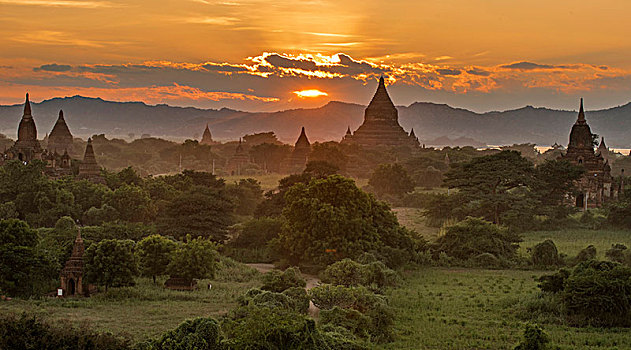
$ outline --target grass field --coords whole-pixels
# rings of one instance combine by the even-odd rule
[[[590,244],[596,247],[598,258],[605,259],[605,253],[613,244],[620,243],[624,244],[628,247],[631,247],[631,231],[596,230],[578,229],[567,229],[569,230],[549,231],[539,231],[527,232],[522,235],[524,241],[520,245],[520,253],[525,254],[526,247],[532,247],[538,243],[550,238],[555,244],[559,252],[567,254],[569,256],[576,256],[579,252]]]
[[[539,293],[534,279],[543,272],[504,270],[454,269],[442,268],[427,268],[407,272],[404,285],[387,293],[397,315],[395,326],[397,338],[394,342],[383,346],[387,349],[511,349],[520,341],[526,321],[516,310],[520,301],[535,297]],[[631,331],[627,329],[605,329],[568,327],[561,324],[540,324],[550,336],[553,344],[565,349],[631,349]]]
[[[52,322],[67,321],[77,325],[88,325],[96,329],[129,336],[137,341],[157,336],[167,330],[173,329],[185,319],[206,316],[220,316],[236,306],[236,299],[250,288],[261,285],[257,278],[247,282],[221,282],[202,280],[197,284],[202,288],[192,292],[165,290],[162,286],[163,280],[156,286],[148,279],[140,278],[134,288],[112,289],[108,295],[97,295],[90,298],[64,299],[47,298],[30,300],[15,299],[9,302],[0,302],[0,314],[28,312],[44,317]],[[212,282],[212,288],[208,291],[207,284]]]

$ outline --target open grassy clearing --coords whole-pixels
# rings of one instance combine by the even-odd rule
[[[127,335],[138,341],[156,336],[179,325],[185,319],[198,317],[217,316],[224,314],[236,306],[236,299],[250,288],[260,285],[259,278],[254,278],[247,282],[222,282],[202,280],[198,283],[199,289],[192,292],[167,290],[162,287],[164,280],[162,278],[155,286],[150,279],[140,278],[134,287],[112,289],[107,293],[102,293],[89,298],[65,299],[48,298],[28,300],[15,299],[9,302],[0,302],[0,313],[20,313],[24,311],[42,316],[53,322],[69,321],[76,325],[88,325],[98,330]],[[210,290],[206,287],[210,282],[213,286]]]
[[[539,294],[534,278],[544,273],[533,271],[461,269],[457,268],[426,268],[407,272],[405,281],[400,288],[388,291],[391,306],[395,309],[396,316],[395,327],[397,337],[395,341],[383,347],[387,349],[511,349],[520,341],[528,315],[519,309],[519,303]],[[631,349],[631,332],[627,329],[605,329],[568,327],[561,324],[549,324],[543,323],[542,326],[551,337],[552,342],[564,349]]]

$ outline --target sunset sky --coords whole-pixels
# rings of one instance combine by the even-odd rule
[[[477,111],[502,110],[530,105],[576,110],[579,97],[584,97],[588,109],[606,108],[631,102],[631,0],[540,0],[520,1],[498,0],[394,0],[390,1],[354,0],[273,1],[263,0],[102,0],[0,0],[0,104],[21,103],[27,90],[35,101],[61,96],[81,95],[113,100],[216,108],[227,107],[251,111],[270,111],[301,107],[316,107],[333,100],[368,104],[380,74],[387,77],[392,98],[397,105],[407,105],[417,101],[444,103]]]

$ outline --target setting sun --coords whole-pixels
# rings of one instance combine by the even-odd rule
[[[323,96],[328,96],[328,93],[315,89],[307,89],[309,90],[294,91],[293,93],[297,95],[298,97],[303,98],[311,98]]]

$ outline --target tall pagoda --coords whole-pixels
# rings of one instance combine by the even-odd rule
[[[364,123],[352,134],[349,128],[341,143],[346,144],[356,144],[367,148],[378,146],[401,146],[418,147],[420,144],[413,131],[408,134],[400,125],[398,121],[398,112],[391,99],[386,89],[384,78],[381,77],[376,91],[364,114]]]
[[[202,138],[200,142],[200,144],[205,145],[211,145],[215,144],[215,141],[213,141],[212,136],[207,123],[206,126],[206,127],[203,133]]]
[[[7,150],[6,154],[8,159],[16,159],[25,162],[29,162],[35,159],[41,159],[42,157],[43,150],[37,138],[37,129],[32,115],[30,102],[29,99],[29,95],[27,92],[25,102],[23,115],[19,124],[18,131],[18,138],[12,147]]]
[[[594,144],[593,135],[589,126],[587,123],[583,106],[583,100],[581,97],[579,111],[577,119],[571,130],[567,152],[560,159],[566,160],[575,165],[582,167],[585,171],[584,175],[577,183],[578,193],[573,200],[576,206],[584,209],[598,207],[602,206],[604,202],[617,196],[617,190],[613,183],[613,179],[611,175],[611,168],[607,160],[603,158],[602,154],[594,152]]]

